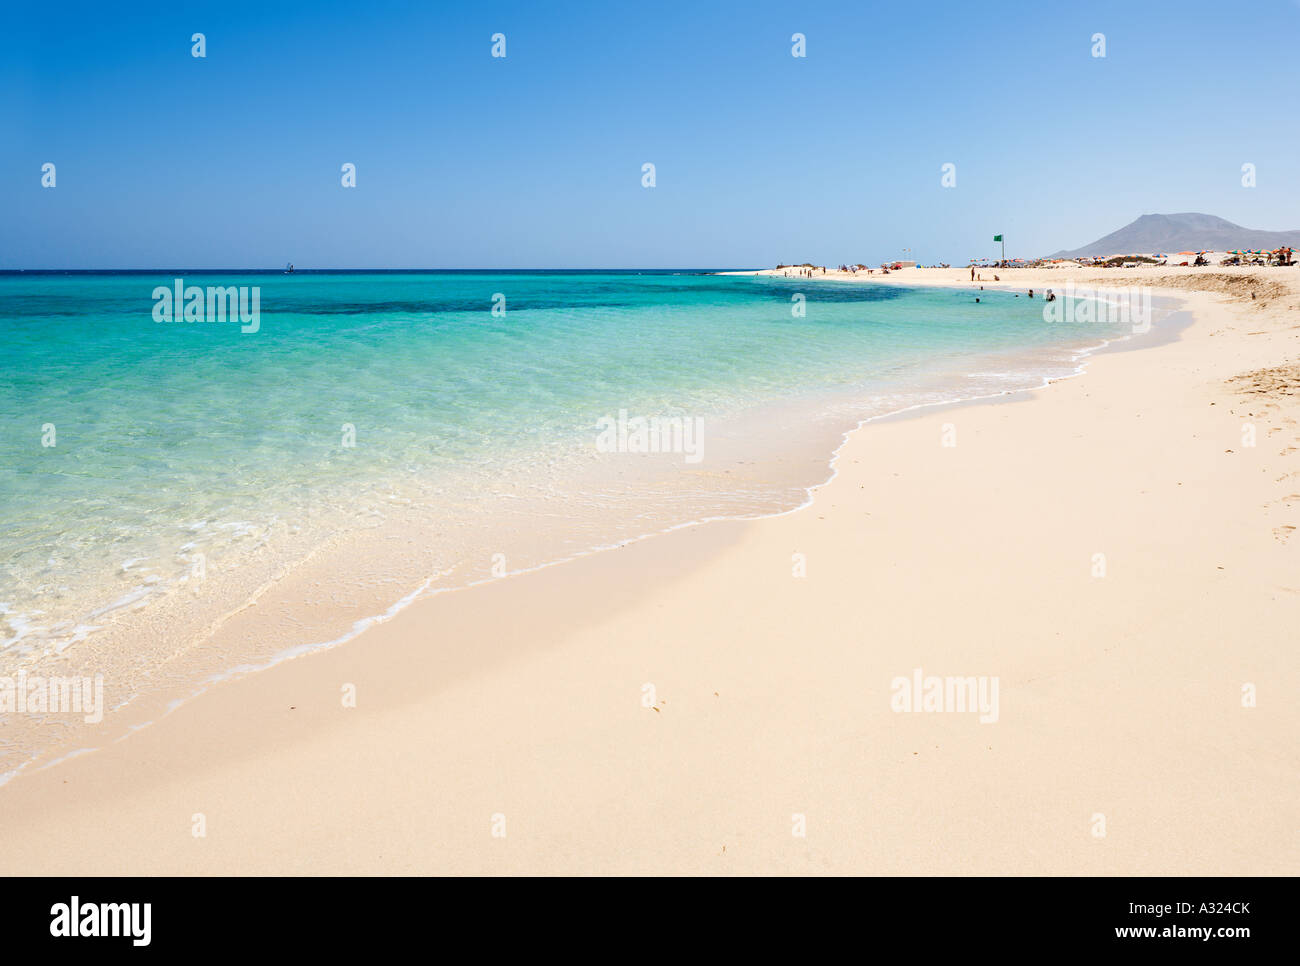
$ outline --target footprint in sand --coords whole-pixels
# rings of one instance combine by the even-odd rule
[[[1285,544],[1296,528],[1294,525],[1285,525],[1273,528],[1273,533],[1276,539]]]

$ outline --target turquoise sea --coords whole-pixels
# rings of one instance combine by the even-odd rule
[[[1122,332],[1046,324],[1041,301],[1002,293],[683,272],[248,273],[0,274],[0,650],[6,669],[92,654],[101,633],[112,629],[116,649],[172,654],[170,636],[190,641],[328,543],[365,572],[370,592],[329,599],[350,622],[390,605],[437,574],[463,581],[486,575],[496,552],[514,569],[705,517],[787,509],[822,479],[838,436],[864,418],[916,405],[1028,387],[1075,370],[1076,351]],[[619,414],[699,419],[705,428],[701,462],[597,452],[597,420]],[[154,289],[186,285],[259,288],[260,320],[254,333],[231,321],[155,321]],[[290,645],[338,630],[285,624],[276,640]],[[813,463],[768,472],[764,459],[805,450]],[[401,551],[363,550],[365,531],[403,539]]]

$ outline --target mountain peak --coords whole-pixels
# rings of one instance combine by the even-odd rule
[[[1155,252],[1169,253],[1185,250],[1229,250],[1239,248],[1273,249],[1285,245],[1300,247],[1300,231],[1268,231],[1244,228],[1217,216],[1193,212],[1142,215],[1126,226],[1078,249],[1057,252],[1053,257],[1067,258]]]

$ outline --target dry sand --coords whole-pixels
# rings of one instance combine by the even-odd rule
[[[1300,270],[998,271],[1008,286],[1041,289],[1072,279],[1154,285],[1183,297],[1194,320],[1175,342],[1093,356],[1086,375],[995,402],[927,410],[862,426],[839,452],[836,475],[806,508],[777,518],[698,526],[551,568],[419,602],[348,644],[218,686],[123,740],[105,725],[103,745],[0,787],[0,873],[679,873],[1296,874],[1300,579]],[[982,725],[974,713],[894,713],[891,680],[923,673],[999,678],[998,721]],[[873,281],[970,286],[960,269],[911,270]]]

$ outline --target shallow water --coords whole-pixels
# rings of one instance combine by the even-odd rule
[[[1075,371],[1076,350],[1124,333],[1116,327],[1047,325],[1040,301],[989,290],[976,305],[970,291],[683,273],[454,273],[189,274],[189,285],[259,287],[261,320],[254,333],[231,321],[154,321],[155,287],[172,287],[175,274],[3,275],[0,279],[0,644],[4,668],[57,666],[115,670],[119,703],[254,596],[277,588],[290,602],[320,593],[319,622],[287,615],[256,655],[231,642],[205,657],[204,674],[280,650],[329,640],[429,583],[437,589],[529,567],[699,519],[789,509],[827,475],[827,460],[843,432],[864,418],[913,406],[1022,388]],[[699,429],[698,453],[601,452],[599,419],[674,416]],[[340,575],[327,591],[290,578],[309,557]]]

